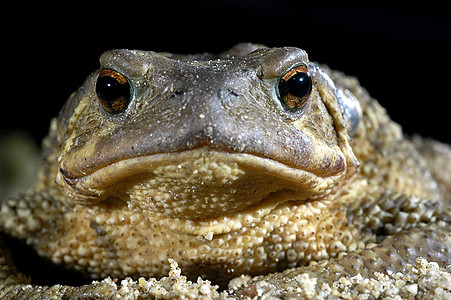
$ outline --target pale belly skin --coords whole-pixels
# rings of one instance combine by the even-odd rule
[[[71,96],[51,126],[49,136],[44,140],[41,166],[34,186],[25,195],[2,202],[0,228],[6,234],[23,241],[49,262],[79,272],[92,279],[115,278],[160,278],[170,271],[169,259],[176,261],[185,276],[194,281],[199,276],[225,288],[230,280],[241,275],[255,276],[227,295],[255,296],[258,282],[267,282],[287,295],[298,282],[289,279],[304,273],[317,280],[317,290],[324,283],[330,284],[342,277],[359,274],[372,278],[375,272],[402,272],[420,256],[444,266],[451,264],[451,151],[450,146],[419,138],[405,138],[399,125],[390,120],[384,109],[352,78],[309,61],[305,52],[295,48],[264,48],[258,45],[240,44],[218,56],[206,54],[185,56],[141,51],[115,50],[102,54],[100,70],[90,75],[81,88]],[[39,287],[14,267],[5,245],[2,252],[1,295],[41,296],[113,297],[117,290],[105,283],[74,287],[65,286]]]

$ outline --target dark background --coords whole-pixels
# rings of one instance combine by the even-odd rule
[[[239,42],[254,42],[274,46],[295,46],[305,49],[312,60],[328,64],[332,67],[358,77],[363,86],[386,107],[393,119],[404,126],[407,133],[417,133],[450,142],[450,84],[451,22],[449,18],[449,8],[443,0],[441,6],[433,1],[415,1],[406,5],[380,1],[343,2],[339,1],[244,1],[159,1],[137,2],[120,0],[107,2],[56,2],[52,4],[16,3],[2,9],[2,97],[1,131],[16,129],[27,130],[39,141],[46,134],[51,117],[55,116],[69,95],[80,86],[87,75],[98,67],[98,58],[103,51],[114,48],[138,49],[181,53],[220,52]]]

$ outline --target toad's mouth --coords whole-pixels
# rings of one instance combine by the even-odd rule
[[[67,172],[60,170],[56,181],[76,202],[87,204],[98,202],[112,197],[125,199],[135,207],[157,212],[162,215],[192,219],[207,218],[240,212],[265,200],[272,195],[281,191],[287,196],[284,201],[291,200],[314,199],[328,194],[338,183],[344,172],[331,176],[321,177],[305,170],[291,167],[271,159],[245,153],[227,153],[205,147],[176,153],[162,153],[123,159],[96,170],[90,174],[76,178],[70,177]]]

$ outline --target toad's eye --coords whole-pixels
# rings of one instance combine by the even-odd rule
[[[307,73],[307,68],[304,66],[299,66],[294,68],[285,74],[280,80],[278,86],[278,94],[283,106],[290,110],[296,111],[302,108],[306,104],[311,92],[312,88],[312,81],[310,77]]]
[[[111,113],[117,113],[123,111],[126,107],[130,101],[131,95],[131,90],[130,85],[125,76],[111,69],[103,69],[100,73],[97,80],[96,86],[96,90],[97,96],[101,104],[105,110]]]

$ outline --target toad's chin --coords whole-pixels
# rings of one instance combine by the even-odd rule
[[[56,182],[76,203],[89,204],[99,202],[113,197],[121,199],[135,207],[170,217],[189,219],[208,218],[234,214],[265,202],[274,202],[293,200],[317,199],[330,193],[340,182],[345,172],[334,176],[322,177],[300,169],[291,167],[271,159],[244,153],[226,153],[212,150],[207,147],[175,153],[156,154],[124,159],[111,164],[82,177],[71,178],[61,171],[57,174]],[[273,197],[284,193],[284,197]]]

